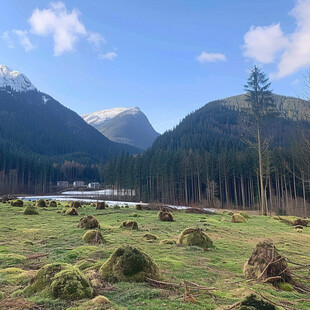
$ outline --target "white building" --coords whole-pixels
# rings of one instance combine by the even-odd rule
[[[90,182],[87,187],[91,189],[99,189],[100,188],[100,184],[97,182]]]
[[[73,183],[73,187],[83,187],[85,184],[85,182],[83,181],[74,181]]]
[[[68,188],[69,186],[69,182],[67,181],[58,181],[57,183],[57,187]]]

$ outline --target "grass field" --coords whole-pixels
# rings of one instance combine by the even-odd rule
[[[246,223],[231,223],[231,216],[221,213],[214,215],[188,214],[183,211],[173,212],[175,222],[162,222],[157,219],[157,212],[144,210],[140,211],[130,208],[97,210],[90,205],[79,208],[79,216],[69,216],[62,213],[63,206],[39,209],[40,215],[24,215],[22,207],[13,207],[8,204],[0,204],[0,298],[0,309],[105,309],[93,306],[89,300],[66,301],[44,297],[39,294],[27,298],[21,293],[38,269],[51,262],[62,262],[80,266],[85,274],[91,270],[97,271],[118,246],[127,244],[139,247],[153,258],[159,268],[163,281],[178,284],[186,280],[205,286],[214,287],[211,295],[203,291],[192,291],[197,303],[183,301],[183,290],[155,288],[146,283],[118,283],[99,292],[111,301],[111,309],[217,309],[226,308],[253,292],[258,292],[279,305],[283,300],[290,309],[310,309],[310,302],[299,301],[310,297],[296,292],[280,291],[268,283],[247,282],[242,273],[244,264],[250,256],[256,244],[266,238],[271,238],[281,253],[292,262],[305,265],[310,265],[310,227],[305,228],[302,232],[295,231],[292,226],[269,217],[253,215]],[[215,248],[207,251],[197,247],[187,247],[174,244],[158,244],[163,239],[175,239],[187,227],[202,227],[214,242]],[[92,214],[100,221],[101,231],[108,243],[98,246],[85,245],[82,239],[85,230],[77,227],[80,217]],[[121,222],[129,219],[138,221],[139,231],[125,230],[119,227]],[[159,239],[152,242],[145,241],[142,236],[146,233],[154,234]],[[298,276],[309,276],[309,268],[293,271]],[[45,253],[49,256],[36,259],[30,258],[35,254]],[[137,213],[138,217],[132,217],[132,213]]]

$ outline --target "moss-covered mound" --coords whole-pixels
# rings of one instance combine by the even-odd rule
[[[53,201],[50,201],[49,206],[50,207],[56,208],[57,206],[57,202],[55,200],[51,200]]]
[[[117,249],[110,257],[101,267],[99,271],[102,278],[107,281],[112,283],[117,282],[125,281],[126,282],[143,282],[147,276],[148,277],[154,279],[159,278],[159,271],[157,266],[151,258],[145,253],[140,249],[129,246],[125,246]]]
[[[92,244],[100,244],[105,243],[105,241],[100,231],[98,230],[90,230],[85,233],[82,238],[85,243]]]
[[[43,199],[39,199],[38,201],[37,199],[36,206],[43,208],[46,207],[46,201]]]
[[[245,219],[249,219],[251,217],[245,212],[242,211],[238,214],[242,215]]]
[[[10,204],[15,207],[23,207],[24,204],[22,200],[18,199],[14,200],[12,200]]]
[[[93,216],[91,214],[80,219],[80,221],[78,227],[81,228],[87,229],[100,228],[100,226],[98,220]]]
[[[128,221],[123,221],[120,226],[120,228],[122,228],[134,230],[138,230],[138,225],[136,221],[126,220]]]
[[[105,209],[106,209],[107,206],[105,202],[97,202],[96,207],[96,209],[100,210]]]
[[[79,299],[88,298],[92,296],[92,289],[90,285],[85,277],[78,268],[68,264],[56,263],[46,265],[39,270],[29,285],[24,289],[23,294],[29,296],[40,293],[45,296],[67,300],[75,300]]]
[[[171,222],[173,221],[173,217],[172,213],[171,213],[167,211],[161,211],[163,210],[159,211],[157,216],[158,220],[162,221],[166,221]]]
[[[276,310],[276,307],[273,305],[269,303],[264,301],[253,294],[252,294],[248,296],[241,302],[241,308],[240,306],[239,310]]]
[[[306,227],[308,224],[308,220],[304,219],[294,216],[279,216],[279,220],[281,220],[283,222],[294,226],[299,225]]]
[[[151,240],[157,240],[157,237],[156,236],[152,234],[147,233],[143,235],[143,239],[150,241]]]
[[[92,295],[92,289],[89,283],[85,277],[78,268],[74,267],[64,269],[55,275],[51,284],[51,292],[53,297],[68,300],[74,300],[86,298],[90,298]]]
[[[38,215],[39,213],[37,209],[38,208],[32,205],[28,205],[28,207],[27,205],[24,211],[24,215]]]
[[[241,215],[242,214],[236,213],[232,215],[231,223],[232,222],[233,223],[243,223],[248,221]]]
[[[306,227],[308,225],[308,221],[304,219],[299,218],[297,219],[294,221],[293,221],[292,225],[295,226],[299,225],[302,226]]]
[[[165,239],[163,240],[162,240],[158,243],[161,244],[166,244],[171,245],[176,244],[176,241],[172,239]]]
[[[213,243],[212,241],[202,229],[198,228],[187,228],[179,235],[178,242],[180,244],[188,246],[197,246],[203,248],[209,248],[213,247]]]
[[[135,208],[137,209],[135,210],[142,210],[142,205],[138,204],[137,204]]]
[[[267,239],[262,242],[258,243],[252,253],[250,259],[246,262],[243,270],[246,277],[250,279],[254,279],[260,281],[265,281],[269,279],[274,283],[279,282],[292,282],[292,276],[289,268],[286,261],[285,257],[280,254],[275,246],[271,240]]]
[[[76,208],[70,207],[69,208],[65,210],[66,215],[78,215],[78,210]]]
[[[96,296],[96,297],[92,299],[92,303],[96,305],[106,305],[111,303],[109,299],[102,295],[100,295]]]
[[[76,208],[76,209],[81,207],[81,202],[79,201],[72,201],[69,203],[70,207],[75,208]]]

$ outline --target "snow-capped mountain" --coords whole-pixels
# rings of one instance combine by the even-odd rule
[[[10,86],[14,91],[21,92],[33,90],[36,90],[36,88],[26,76],[18,71],[13,70],[4,65],[0,65],[0,88],[4,88],[8,86]]]
[[[98,111],[87,115],[82,116],[86,122],[94,127],[111,140],[115,142],[124,143],[129,144],[142,149],[145,149],[152,145],[153,142],[159,134],[156,132],[143,112],[137,107],[127,108],[119,107],[116,108]]]
[[[99,111],[86,115],[82,116],[86,122],[94,126],[102,123],[117,116],[121,115],[121,116],[138,114],[141,110],[137,107],[129,108],[117,107],[119,108],[115,108],[104,110]]]
[[[1,160],[7,161],[14,158],[11,167],[16,167],[16,163],[21,162],[25,163],[26,171],[29,167],[29,175],[33,175],[33,168],[40,164],[50,167],[45,171],[49,171],[52,162],[61,164],[65,161],[74,161],[83,165],[91,163],[102,162],[106,162],[115,156],[124,152],[135,154],[142,151],[129,145],[115,143],[104,136],[90,125],[85,122],[78,114],[64,106],[49,95],[37,90],[26,76],[17,71],[13,71],[5,66],[1,65],[0,68],[0,167],[3,167]],[[23,176],[20,176],[21,182],[24,182]]]

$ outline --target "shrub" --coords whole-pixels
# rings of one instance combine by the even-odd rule
[[[17,207],[23,207],[24,204],[22,200],[18,199],[11,201],[11,205]]]
[[[101,267],[99,271],[102,278],[106,281],[114,283],[122,281],[131,282],[143,282],[147,276],[148,277],[154,279],[159,278],[159,271],[157,266],[151,258],[145,253],[141,250],[137,248],[130,246],[124,246],[117,249],[110,257]]]
[[[24,211],[24,215],[38,215],[39,213],[36,207],[31,205],[28,206],[27,205]]]
[[[212,241],[202,229],[198,228],[186,228],[180,235],[178,239],[178,243],[183,245],[192,246],[197,246],[203,248],[209,248],[213,247],[213,243]]]
[[[114,205],[114,207],[112,207],[116,210],[119,210],[120,208],[120,206],[118,205]]]
[[[80,219],[80,221],[78,227],[81,228],[87,229],[100,228],[100,226],[98,220],[93,216],[91,214]]]
[[[100,231],[96,230],[90,230],[85,233],[82,238],[85,243],[92,244],[98,244],[105,243],[105,241]]]
[[[39,199],[38,201],[37,199],[36,206],[43,208],[46,207],[46,201],[43,199]]]
[[[138,230],[138,225],[136,221],[132,221],[128,220],[129,221],[123,221],[120,226],[120,228],[122,228],[134,230]]]

